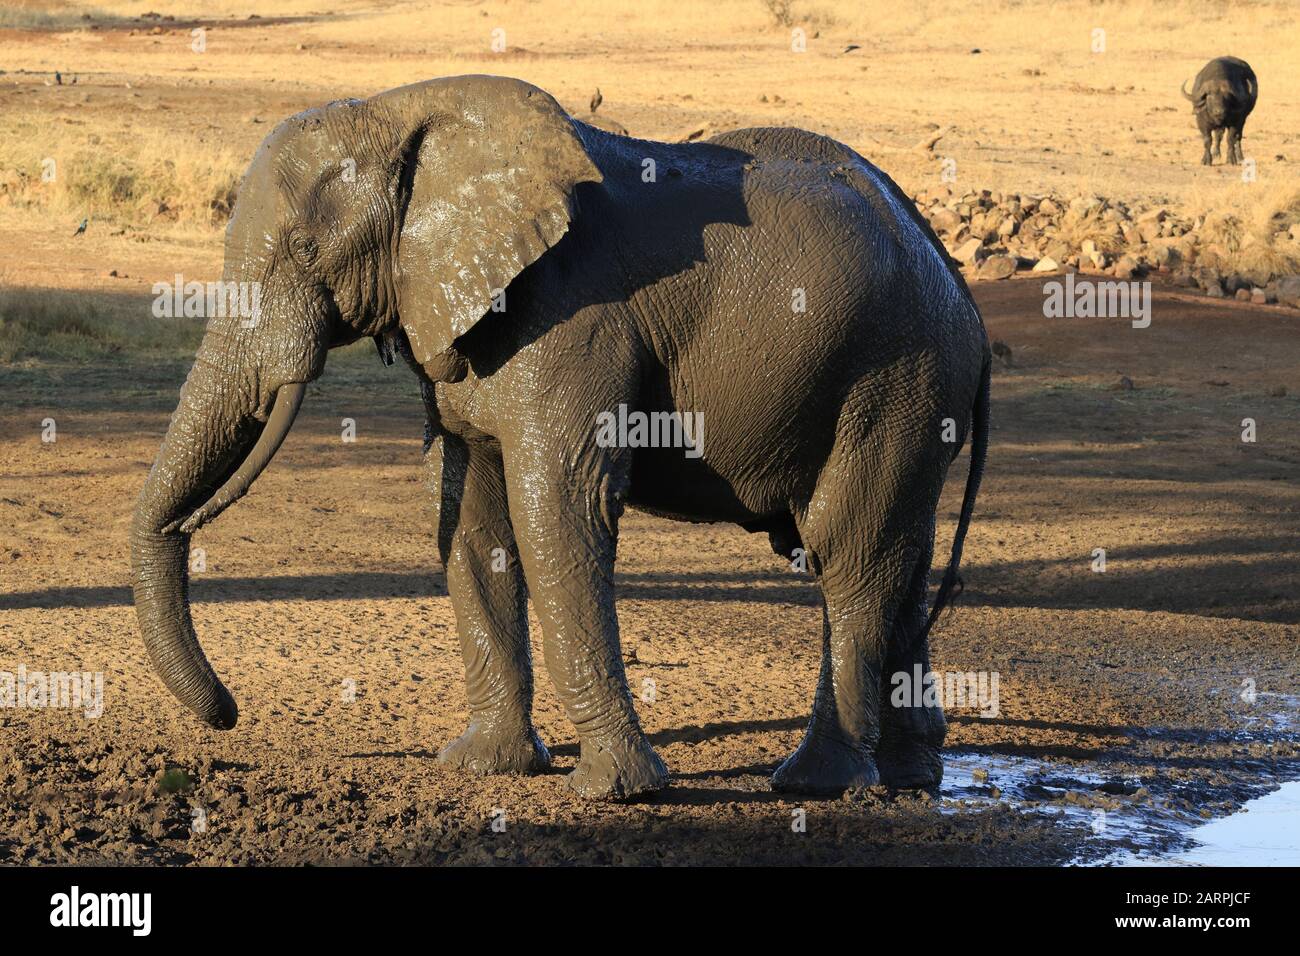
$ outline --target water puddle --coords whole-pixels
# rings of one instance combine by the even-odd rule
[[[954,812],[1001,803],[1057,821],[1062,826],[1087,830],[1096,842],[1076,863],[1090,862],[1117,852],[1158,853],[1182,846],[1188,831],[1203,820],[1190,808],[1160,805],[1140,778],[1107,776],[1066,763],[1050,763],[1030,758],[946,751],[944,780],[941,790],[943,812]]]
[[[1212,821],[1192,832],[1191,837],[1198,845],[1185,851],[1156,859],[1136,859],[1118,862],[1122,865],[1222,866],[1300,866],[1300,780],[1285,783],[1276,791],[1246,803],[1239,812]]]
[[[1256,736],[1264,729],[1282,732],[1294,731],[1300,716],[1300,696],[1269,692],[1258,692],[1255,696],[1255,702],[1262,704],[1263,713],[1247,715],[1243,719],[1244,728],[1241,733],[1248,738]]]
[[[940,807],[945,814],[1001,804],[1089,833],[1085,845],[1070,865],[1107,866],[1179,865],[1196,866],[1237,865],[1300,866],[1300,781],[1283,783],[1268,776],[1242,780],[1233,788],[1181,779],[1171,781],[1154,774],[1144,779],[1069,761],[1045,761],[1027,757],[958,750],[944,752],[945,768]],[[1258,695],[1269,698],[1258,716],[1244,718],[1241,730],[1219,734],[1219,739],[1265,742],[1294,737],[1300,699],[1291,695]],[[1185,731],[1150,729],[1145,736],[1213,740],[1216,735]],[[1255,797],[1230,814],[1209,820],[1213,812],[1247,796]],[[1257,796],[1265,787],[1279,782],[1282,788]]]

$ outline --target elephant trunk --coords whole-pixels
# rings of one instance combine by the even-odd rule
[[[187,565],[190,535],[186,534],[167,535],[148,531],[137,523],[132,532],[132,577],[139,625],[154,669],[174,696],[206,723],[216,729],[231,729],[237,721],[238,709],[232,696],[216,675],[203,653],[194,630],[189,610]]]
[[[265,416],[255,374],[245,374],[226,337],[210,330],[200,349],[152,469],[138,500],[131,531],[132,578],[138,621],[152,665],[169,690],[198,717],[215,729],[230,729],[237,721],[236,702],[210,666],[198,641],[191,619],[188,591],[190,533],[246,491],[285,436],[305,390],[304,384],[287,384],[277,390],[273,410]]]

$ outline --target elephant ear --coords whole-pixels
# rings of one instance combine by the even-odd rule
[[[412,356],[436,379],[453,381],[465,375],[465,363],[453,347],[455,339],[469,331],[493,306],[494,295],[556,243],[566,233],[573,214],[573,192],[577,182],[599,182],[603,177],[588,155],[567,114],[550,95],[521,81],[494,77],[461,77],[420,84],[387,94],[400,122],[410,124],[399,164],[399,222],[394,269],[400,322],[409,340]]]

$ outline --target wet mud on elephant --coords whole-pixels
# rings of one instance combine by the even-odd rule
[[[961,278],[907,198],[884,174],[839,142],[795,129],[745,129],[699,143],[671,145],[629,139],[573,121],[547,93],[518,80],[479,76],[440,79],[305,112],[278,125],[248,169],[226,238],[225,280],[260,283],[258,320],[212,319],[137,507],[130,540],[138,620],[155,669],[173,694],[211,727],[234,727],[237,705],[202,653],[189,616],[185,562],[192,533],[245,493],[277,449],[330,348],[370,336],[414,369],[428,407],[427,460],[437,506],[435,532],[456,614],[470,705],[467,731],[439,754],[442,762],[480,772],[532,772],[550,761],[531,721],[533,678],[526,608],[530,598],[541,625],[546,668],[581,743],[570,786],[589,798],[630,798],[666,787],[670,775],[642,732],[624,676],[613,596],[619,517],[627,506],[689,521],[728,521],[767,535],[780,555],[803,553],[824,594],[823,661],[804,740],[772,778],[781,790],[830,794],[856,785],[935,786],[942,773],[943,713],[938,707],[889,707],[888,675],[929,667],[928,629],[952,590],[988,447],[989,350],[981,318]],[[926,607],[938,502],[948,468],[970,434],[972,461],[954,546],[932,609]],[[677,448],[602,439],[598,423],[615,413],[691,417]]]

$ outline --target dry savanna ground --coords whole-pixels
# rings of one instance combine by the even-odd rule
[[[218,735],[190,721],[151,674],[135,629],[124,540],[131,509],[201,332],[200,322],[150,317],[152,284],[219,274],[222,228],[247,157],[279,118],[306,107],[442,74],[496,72],[531,80],[582,117],[599,87],[599,115],[642,137],[680,139],[751,125],[798,125],[843,139],[916,192],[937,183],[941,157],[954,160],[960,188],[1107,196],[1174,207],[1192,216],[1266,204],[1296,182],[1300,161],[1300,11],[1288,3],[922,3],[638,2],[46,2],[10,0],[0,14],[0,672],[103,671],[104,713],[96,719],[62,709],[0,709],[0,862],[1060,863],[1158,839],[1096,834],[1079,806],[1167,829],[1226,812],[1300,770],[1295,729],[1300,613],[1300,311],[1205,298],[1158,282],[1148,329],[1120,319],[1044,319],[1042,278],[975,285],[991,336],[1009,348],[995,370],[993,449],[967,553],[963,606],[934,635],[935,669],[999,674],[998,716],[952,711],[951,760],[989,767],[986,784],[933,795],[855,792],[840,800],[797,800],[770,793],[766,777],[798,741],[819,666],[817,591],[742,530],[628,517],[620,549],[620,617],[629,675],[647,731],[676,776],[672,790],[651,804],[587,806],[562,788],[577,746],[544,673],[538,675],[537,726],[555,754],[556,773],[533,778],[465,778],[434,763],[436,750],[463,730],[464,699],[452,611],[432,547],[420,465],[421,415],[411,376],[379,365],[368,342],[333,355],[279,456],[246,500],[195,538],[207,560],[193,576],[194,618],[209,655],[242,704],[238,729]],[[1251,61],[1262,91],[1244,139],[1258,176],[1198,164],[1200,145],[1178,84],[1221,53]],[[953,469],[940,517],[940,550],[949,544],[966,457]],[[1035,785],[1013,793],[999,767],[1033,765]],[[355,420],[357,441],[341,441],[342,419]],[[943,130],[932,152],[911,147]]]

